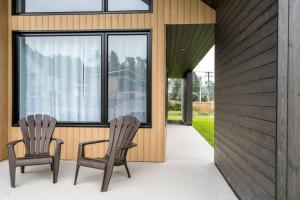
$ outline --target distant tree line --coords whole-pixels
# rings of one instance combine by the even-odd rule
[[[198,77],[193,71],[193,96],[192,98],[193,102],[200,101],[200,97],[201,98],[201,102],[214,101],[214,85],[215,85],[211,80],[209,84],[203,80],[202,77]],[[181,79],[168,79],[168,92],[169,100],[174,101],[181,101],[182,97]]]

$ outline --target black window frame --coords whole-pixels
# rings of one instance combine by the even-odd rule
[[[108,35],[147,35],[147,72],[146,107],[147,122],[142,122],[141,125],[142,128],[152,128],[152,29],[144,29],[142,30],[98,30],[76,31],[13,31],[12,34],[12,109],[12,127],[19,127],[19,121],[20,101],[19,103],[20,91],[19,84],[20,78],[19,67],[20,69],[19,52],[19,37],[23,37],[62,36],[102,36],[101,53],[102,57],[101,64],[101,122],[97,123],[83,122],[64,122],[58,121],[57,127],[100,127],[107,128],[110,124],[108,120],[108,75],[108,60]]]
[[[16,2],[19,0],[12,0],[12,7],[11,5],[12,11],[12,15],[25,15],[23,16],[30,15],[72,15],[77,14],[81,15],[88,14],[119,14],[138,13],[153,13],[153,0],[150,0],[149,10],[128,10],[112,11],[108,11],[108,1],[110,0],[100,0],[98,1],[102,1],[102,11],[75,11],[55,12],[19,12],[18,9],[19,4]]]

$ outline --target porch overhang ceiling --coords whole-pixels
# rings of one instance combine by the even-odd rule
[[[212,8],[216,10],[218,6],[218,4],[219,4],[221,0],[201,0]]]
[[[214,39],[214,24],[204,24],[202,25],[167,25],[167,58],[166,62],[167,66],[167,73],[169,78],[181,78],[188,72],[193,70],[213,46],[215,42]]]

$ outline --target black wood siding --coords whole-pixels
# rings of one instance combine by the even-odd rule
[[[215,163],[240,198],[244,200],[250,199],[261,200],[275,200],[276,188],[276,133],[277,87],[278,17],[278,2],[275,0],[253,0],[249,1],[241,0],[224,0],[219,3],[217,10],[216,41],[216,87],[215,91],[216,105],[215,140]]]
[[[277,161],[277,200],[300,200],[300,136],[299,132],[300,128],[300,47],[300,26],[299,22],[300,18],[300,1],[290,0],[279,0],[279,39],[278,43],[279,47],[278,64],[278,105],[277,142],[277,150],[278,154]]]

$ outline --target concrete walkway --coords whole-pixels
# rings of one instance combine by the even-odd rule
[[[93,169],[83,168],[80,172],[77,186],[73,186],[74,170],[75,162],[65,161],[61,162],[61,169],[58,183],[54,185],[51,182],[52,176],[48,166],[36,167],[27,168],[27,172],[21,176],[19,169],[17,172],[17,187],[14,189],[10,188],[8,168],[8,161],[0,162],[0,199],[3,200],[61,200],[97,200],[101,199],[114,200],[122,199],[139,200],[236,200],[235,196],[213,163],[213,150],[205,140],[191,127],[171,125],[168,128],[167,161],[159,164],[153,163],[128,163],[132,174],[132,179],[127,179],[124,167],[116,168],[113,174],[108,193],[101,193],[100,189],[102,177],[102,172]]]

